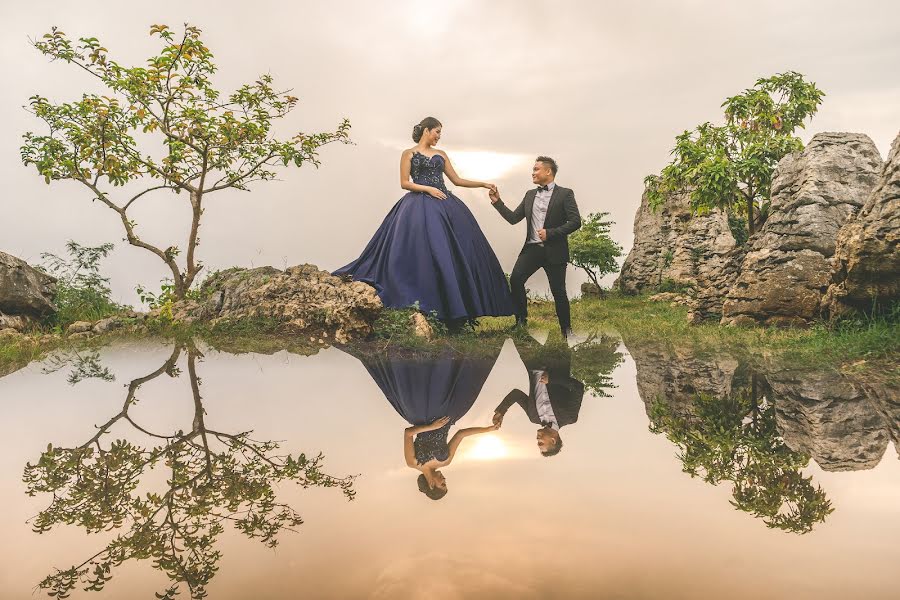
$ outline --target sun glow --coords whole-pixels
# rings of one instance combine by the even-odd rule
[[[520,170],[525,167],[528,160],[525,155],[517,154],[506,154],[487,151],[448,151],[448,155],[458,175],[466,179],[493,181],[503,177],[515,170]]]
[[[493,434],[486,434],[476,438],[474,445],[467,450],[465,454],[465,458],[476,460],[496,460],[506,458],[509,454],[509,450],[502,439],[498,436]]]

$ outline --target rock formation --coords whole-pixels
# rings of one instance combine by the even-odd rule
[[[846,375],[830,369],[799,369],[783,361],[768,361],[758,369],[727,355],[702,353],[689,347],[670,347],[660,343],[626,344],[635,363],[637,388],[648,415],[652,418],[651,406],[655,401],[663,402],[672,416],[689,420],[696,418],[698,397],[702,395],[724,402],[742,393],[758,390],[760,402],[774,405],[777,433],[791,450],[809,455],[825,471],[870,470],[882,460],[889,442],[900,443],[900,385]]]
[[[877,185],[856,217],[842,229],[837,240],[834,262],[834,274],[822,304],[827,315],[833,317],[856,311],[870,311],[876,303],[883,308],[888,308],[892,302],[900,301],[900,134],[893,144]]]
[[[724,301],[722,324],[807,325],[819,317],[820,301],[831,280],[832,257],[835,253],[835,242],[842,227],[861,207],[877,183],[883,163],[878,151],[869,136],[853,133],[818,133],[804,150],[784,157],[779,164],[773,177],[770,215],[760,231],[748,241],[748,250],[736,279]],[[895,229],[900,221],[900,209],[896,215]]]
[[[56,292],[55,285],[56,279],[30,266],[22,260],[0,251],[0,314],[11,315],[20,315],[39,318],[47,315],[57,310],[52,301]]]
[[[729,228],[727,216],[717,210],[704,215],[692,215],[688,195],[682,195],[672,199],[653,211],[650,207],[645,193],[634,221],[634,244],[625,260],[616,285],[625,293],[641,293],[670,285],[674,287],[697,287],[699,283],[716,280],[723,265],[722,258],[735,248],[735,240]]]
[[[833,371],[772,370],[766,373],[766,380],[771,389],[776,411],[776,423],[786,444],[792,449],[809,454],[824,471],[850,471],[871,469],[879,463],[886,450],[890,435],[890,431],[876,404],[858,382]]]
[[[685,418],[693,415],[695,400],[699,393],[717,398],[728,398],[734,393],[735,384],[744,378],[735,376],[741,365],[736,358],[718,353],[702,353],[688,347],[670,347],[664,344],[649,343],[631,344],[626,342],[626,346],[635,363],[637,389],[649,416],[652,403],[659,401],[666,403],[674,414]]]
[[[202,301],[188,300],[177,304],[172,311],[178,321],[207,320],[214,323],[250,319],[261,319],[279,322],[283,330],[297,333],[309,331],[333,336],[335,341],[343,343],[354,337],[363,337],[372,333],[372,325],[383,307],[373,287],[360,282],[349,282],[320,270],[313,265],[299,265],[281,271],[270,266],[251,269],[234,268],[218,273],[203,283],[199,291]]]

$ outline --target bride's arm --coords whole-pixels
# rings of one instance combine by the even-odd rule
[[[408,466],[415,468],[417,465],[415,457],[413,440],[414,432],[414,428],[411,427],[404,430],[404,456]]]
[[[496,187],[489,183],[463,179],[464,178],[459,177],[445,152],[438,150],[437,152],[443,156],[444,160],[444,172],[452,184],[459,187],[470,188],[485,188],[492,189]]]
[[[495,431],[500,427],[493,425],[485,427],[472,427],[458,430],[452,437],[448,444],[449,449],[448,453],[448,457],[444,464],[449,464],[452,460],[462,440],[470,436]]]
[[[445,197],[443,193],[430,186],[427,186],[414,183],[410,178],[412,150],[404,150],[401,156],[400,175],[400,185],[402,189],[414,192],[421,192],[431,194],[436,191],[441,197]]]

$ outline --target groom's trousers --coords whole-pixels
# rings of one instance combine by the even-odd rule
[[[571,328],[570,305],[567,295],[565,279],[567,263],[552,264],[548,263],[544,245],[529,243],[522,250],[510,276],[511,295],[515,306],[517,321],[525,321],[527,317],[527,297],[525,287],[526,281],[540,268],[544,269],[549,282],[551,293],[554,299],[556,311],[561,329],[565,334]]]

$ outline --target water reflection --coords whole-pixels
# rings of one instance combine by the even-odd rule
[[[563,442],[560,432],[561,428],[577,422],[582,403],[585,387],[583,382],[572,377],[572,352],[567,344],[551,341],[543,346],[530,336],[522,335],[514,341],[525,368],[529,383],[528,393],[516,388],[512,389],[495,410],[493,420],[495,426],[500,427],[509,409],[517,404],[524,412],[530,422],[539,426],[536,433],[537,448],[544,457],[554,456],[562,450]],[[583,346],[585,350],[591,345]]]
[[[736,535],[742,540],[741,550],[764,558],[782,583],[795,580],[794,568],[850,571],[831,546],[858,556],[878,545],[880,556],[896,536],[896,486],[888,469],[853,479],[821,472],[872,469],[899,439],[900,399],[897,388],[827,370],[809,371],[767,359],[653,343],[628,343],[634,373],[618,338],[599,335],[570,347],[553,335],[544,345],[524,334],[509,340],[488,337],[476,352],[409,352],[377,346],[339,351],[306,346],[244,345],[233,340],[227,351],[253,355],[204,357],[193,343],[179,343],[155,370],[130,382],[109,413],[92,418],[86,432],[63,424],[45,452],[11,440],[7,448],[13,471],[4,480],[16,482],[24,462],[26,492],[50,504],[30,522],[39,533],[70,525],[101,536],[51,537],[52,551],[82,553],[71,567],[51,573],[39,585],[46,593],[64,595],[81,588],[96,591],[114,574],[128,594],[126,562],[147,559],[170,581],[158,596],[204,597],[225,555],[253,572],[218,575],[222,597],[247,597],[251,585],[270,597],[285,597],[290,585],[317,585],[326,597],[365,597],[394,566],[411,564],[409,581],[420,580],[419,551],[439,536],[450,544],[438,560],[449,570],[446,556],[464,556],[490,577],[527,581],[515,593],[549,589],[565,567],[532,557],[514,565],[500,559],[523,547],[554,547],[578,589],[610,582],[592,570],[597,562],[643,574],[648,555],[674,577],[697,562],[678,554],[683,545],[715,567],[725,583],[703,583],[718,592],[731,583],[738,554],[728,555]],[[257,413],[248,416],[243,394],[266,389],[260,409],[292,441],[318,436],[313,444],[365,474],[366,491],[348,512],[339,513],[329,493],[308,497],[303,514],[316,517],[299,541],[287,541],[279,554],[250,555],[249,547],[225,551],[229,527],[271,546],[302,521],[296,511],[274,494],[279,482],[335,488],[352,499],[351,481],[322,474],[321,458],[292,454],[246,431],[267,421]],[[7,380],[19,399],[33,393],[32,412],[61,407],[57,422],[86,389],[120,389],[101,381],[132,378],[104,364],[147,356],[154,348],[144,343],[139,347],[58,355]],[[446,473],[455,489],[440,518],[423,530],[417,510],[432,508],[424,496],[441,497],[448,490]],[[175,397],[191,409],[179,420],[160,404],[182,382],[186,388]],[[561,507],[552,532],[535,522],[532,515],[552,505]],[[23,554],[42,556],[49,550],[44,538],[30,546],[20,539],[9,545]],[[14,501],[6,511],[11,532],[27,533]],[[32,585],[65,554],[19,577]],[[37,374],[67,369],[73,388]],[[354,581],[338,583],[348,564],[363,565]],[[763,526],[791,533],[818,532],[815,537],[788,540]],[[473,598],[489,585],[467,576]],[[57,449],[56,441],[71,432],[77,445]],[[200,392],[218,388],[215,411]],[[679,468],[708,485],[688,485]],[[34,426],[22,439],[49,437]],[[215,428],[226,416],[238,425]],[[203,386],[199,371],[217,380]],[[383,545],[392,535],[406,544]],[[262,360],[282,347],[288,354]],[[694,569],[692,583],[709,573]]]
[[[202,355],[193,343],[176,344],[167,360],[154,371],[129,383],[122,407],[81,444],[68,449],[49,444],[38,460],[25,466],[24,479],[29,496],[51,494],[50,504],[30,522],[37,533],[44,533],[61,524],[78,525],[88,533],[116,531],[115,539],[80,563],[50,574],[38,585],[51,596],[66,597],[77,585],[88,591],[101,591],[122,564],[131,560],[148,560],[173,583],[156,596],[173,599],[184,585],[192,598],[205,598],[207,586],[216,573],[221,555],[215,544],[227,524],[273,548],[280,531],[297,527],[304,521],[292,507],[276,499],[275,488],[280,482],[293,482],[302,487],[336,487],[349,499],[353,498],[352,478],[336,478],[321,472],[322,457],[281,453],[278,442],[252,439],[252,431],[234,432],[219,431],[208,427],[197,368]],[[178,366],[183,354],[186,358],[193,417],[189,425],[171,432],[150,431],[131,414],[142,386],[163,375],[177,379],[182,373]],[[74,360],[73,374],[106,372],[91,354],[84,360]],[[113,437],[110,431],[124,428],[128,434]]]
[[[443,498],[448,492],[447,480],[441,469],[450,465],[463,441],[469,437],[494,431],[498,428],[495,424],[457,429],[451,437],[449,431],[473,406],[498,358],[503,342],[502,338],[487,340],[476,355],[465,355],[448,348],[438,353],[411,354],[408,350],[392,347],[382,351],[369,351],[352,348],[341,348],[359,359],[391,405],[411,425],[403,431],[404,460],[407,466],[420,472],[417,481],[418,490],[435,501]]]
[[[866,384],[831,370],[818,371],[804,370],[771,361],[751,365],[749,360],[720,353],[702,353],[690,348],[673,348],[657,344],[637,344],[629,346],[637,368],[637,386],[650,420],[650,431],[667,436],[678,448],[678,456],[685,472],[712,484],[728,482],[732,485],[732,505],[759,518],[769,527],[802,534],[821,524],[834,509],[824,490],[803,472],[813,458],[824,471],[870,469],[880,461],[890,437],[896,442],[898,389],[887,384]]]

